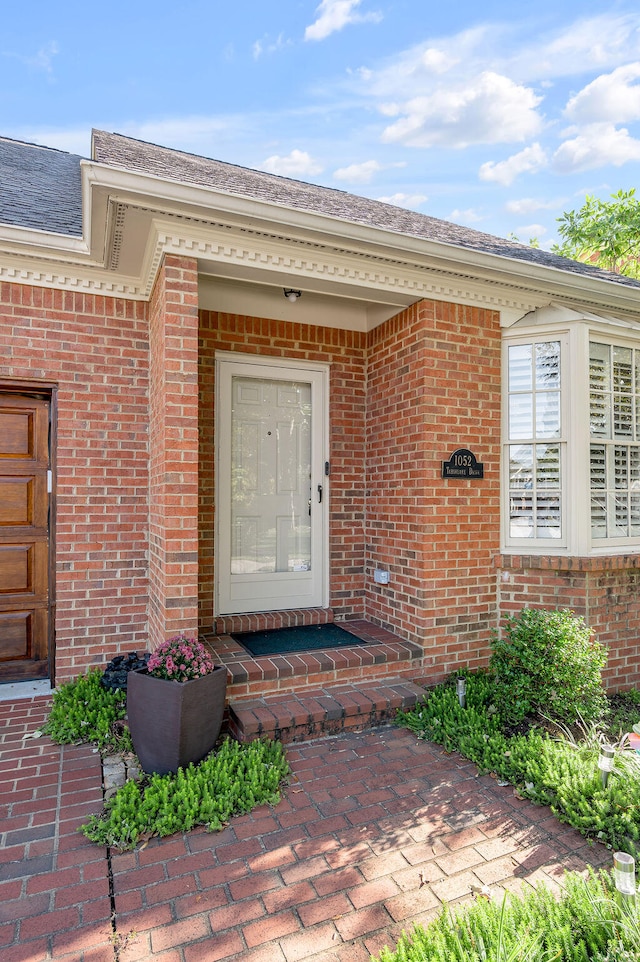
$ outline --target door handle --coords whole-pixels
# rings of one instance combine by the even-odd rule
[[[318,495],[318,503],[322,502],[323,491],[323,487],[320,483],[317,487]]]

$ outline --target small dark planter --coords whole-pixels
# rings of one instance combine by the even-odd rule
[[[201,760],[213,749],[221,729],[224,710],[227,678],[226,667],[216,666],[210,674],[185,682],[157,678],[147,673],[146,669],[129,672],[127,691],[127,718],[135,751],[144,772],[166,774]]]

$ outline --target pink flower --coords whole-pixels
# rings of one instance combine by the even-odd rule
[[[185,634],[180,634],[161,643],[151,655],[148,661],[148,672],[157,677],[184,682],[204,675],[212,671],[214,667],[213,660],[204,646],[195,639],[190,639]]]

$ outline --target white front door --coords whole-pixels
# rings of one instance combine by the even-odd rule
[[[218,357],[217,361],[217,464],[216,613],[221,614],[326,606],[326,557],[328,488],[326,388],[328,370],[323,367],[294,367],[256,358]]]

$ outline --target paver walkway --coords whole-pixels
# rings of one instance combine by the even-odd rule
[[[263,807],[236,819],[220,834],[197,831],[151,842],[133,853],[110,853],[90,843],[76,830],[88,814],[100,810],[102,797],[100,756],[87,746],[56,746],[47,737],[25,738],[46,720],[48,697],[0,703],[0,959],[4,962],[215,962],[222,959],[258,962],[365,962],[415,921],[427,921],[447,902],[468,899],[487,885],[495,894],[542,880],[554,887],[565,872],[609,863],[610,853],[557,822],[548,809],[533,806],[488,776],[478,777],[471,762],[391,726],[289,746],[288,756],[294,775],[277,808]]]

